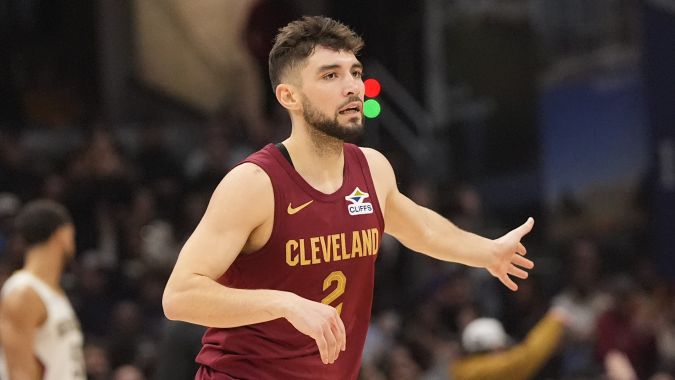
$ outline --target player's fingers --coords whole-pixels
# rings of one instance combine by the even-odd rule
[[[527,254],[527,250],[525,246],[522,243],[518,242],[518,244],[516,252],[521,255],[524,256]]]
[[[338,320],[337,312],[333,320],[331,322],[331,331],[335,339],[335,345],[333,349],[333,353],[334,357],[333,360],[337,360],[341,350],[343,343],[342,341],[343,339],[342,333],[341,333]]]
[[[336,357],[336,353],[338,352],[337,347],[337,343],[336,338],[332,330],[332,323],[329,321],[323,325],[323,336],[327,344],[326,353],[327,360],[326,364],[333,363]]]
[[[328,357],[328,345],[325,338],[323,334],[319,334],[319,335],[315,340],[319,349],[320,354],[322,362],[325,364],[329,364]]]
[[[508,270],[508,274],[513,275],[521,279],[525,279],[528,277],[528,273],[525,271],[512,265],[511,265]]]
[[[514,255],[511,260],[511,263],[520,267],[528,269],[532,269],[534,266],[534,262],[522,256],[518,255]]]
[[[508,288],[513,291],[516,291],[518,288],[517,284],[514,282],[513,282],[506,274],[499,277],[500,281]]]
[[[339,330],[341,335],[342,341],[341,351],[345,351],[346,349],[346,329],[342,320],[338,314],[337,318]]]

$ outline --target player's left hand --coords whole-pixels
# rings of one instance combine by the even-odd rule
[[[530,217],[524,224],[514,229],[503,236],[495,240],[496,246],[493,263],[485,267],[493,276],[498,278],[506,287],[513,291],[517,291],[518,285],[508,276],[511,275],[523,279],[528,278],[528,272],[520,268],[531,269],[534,267],[534,263],[530,260],[524,257],[527,251],[525,247],[521,242],[522,238],[532,230],[534,223],[534,219]]]

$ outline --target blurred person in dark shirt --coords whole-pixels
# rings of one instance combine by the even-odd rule
[[[656,363],[655,321],[649,313],[647,297],[637,286],[629,276],[621,275],[613,279],[611,287],[612,301],[610,308],[600,315],[597,321],[596,355],[603,362],[610,351],[614,350],[624,353],[629,360],[639,378],[646,378],[654,372]]]
[[[565,253],[564,257],[569,257],[570,261],[567,271],[571,275],[571,280],[559,295],[554,297],[553,303],[569,310],[573,316],[568,329],[568,336],[562,349],[561,370],[563,375],[572,377],[595,374],[601,371],[600,364],[596,359],[594,353],[596,334],[597,318],[609,307],[610,297],[602,287],[601,276],[602,269],[600,259],[595,241],[587,238],[578,238],[570,244],[569,253]]]
[[[159,358],[154,376],[154,380],[180,380],[193,378],[199,367],[194,359],[198,354],[201,347],[201,339],[205,330],[203,326],[177,321],[168,321],[163,325],[162,338],[160,345]]]

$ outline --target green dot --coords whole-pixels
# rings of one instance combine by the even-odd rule
[[[374,99],[369,99],[364,102],[364,107],[363,111],[365,116],[369,118],[373,118],[377,117],[380,113],[381,111],[381,107],[379,103]]]

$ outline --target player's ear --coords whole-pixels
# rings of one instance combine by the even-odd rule
[[[66,247],[70,246],[73,239],[74,241],[74,229],[73,225],[69,224],[65,224],[57,229],[55,231],[51,238],[55,241],[60,245]]]
[[[285,108],[289,110],[296,110],[301,106],[300,101],[299,95],[295,87],[293,85],[282,83],[276,86],[275,93],[276,97],[279,103]]]

